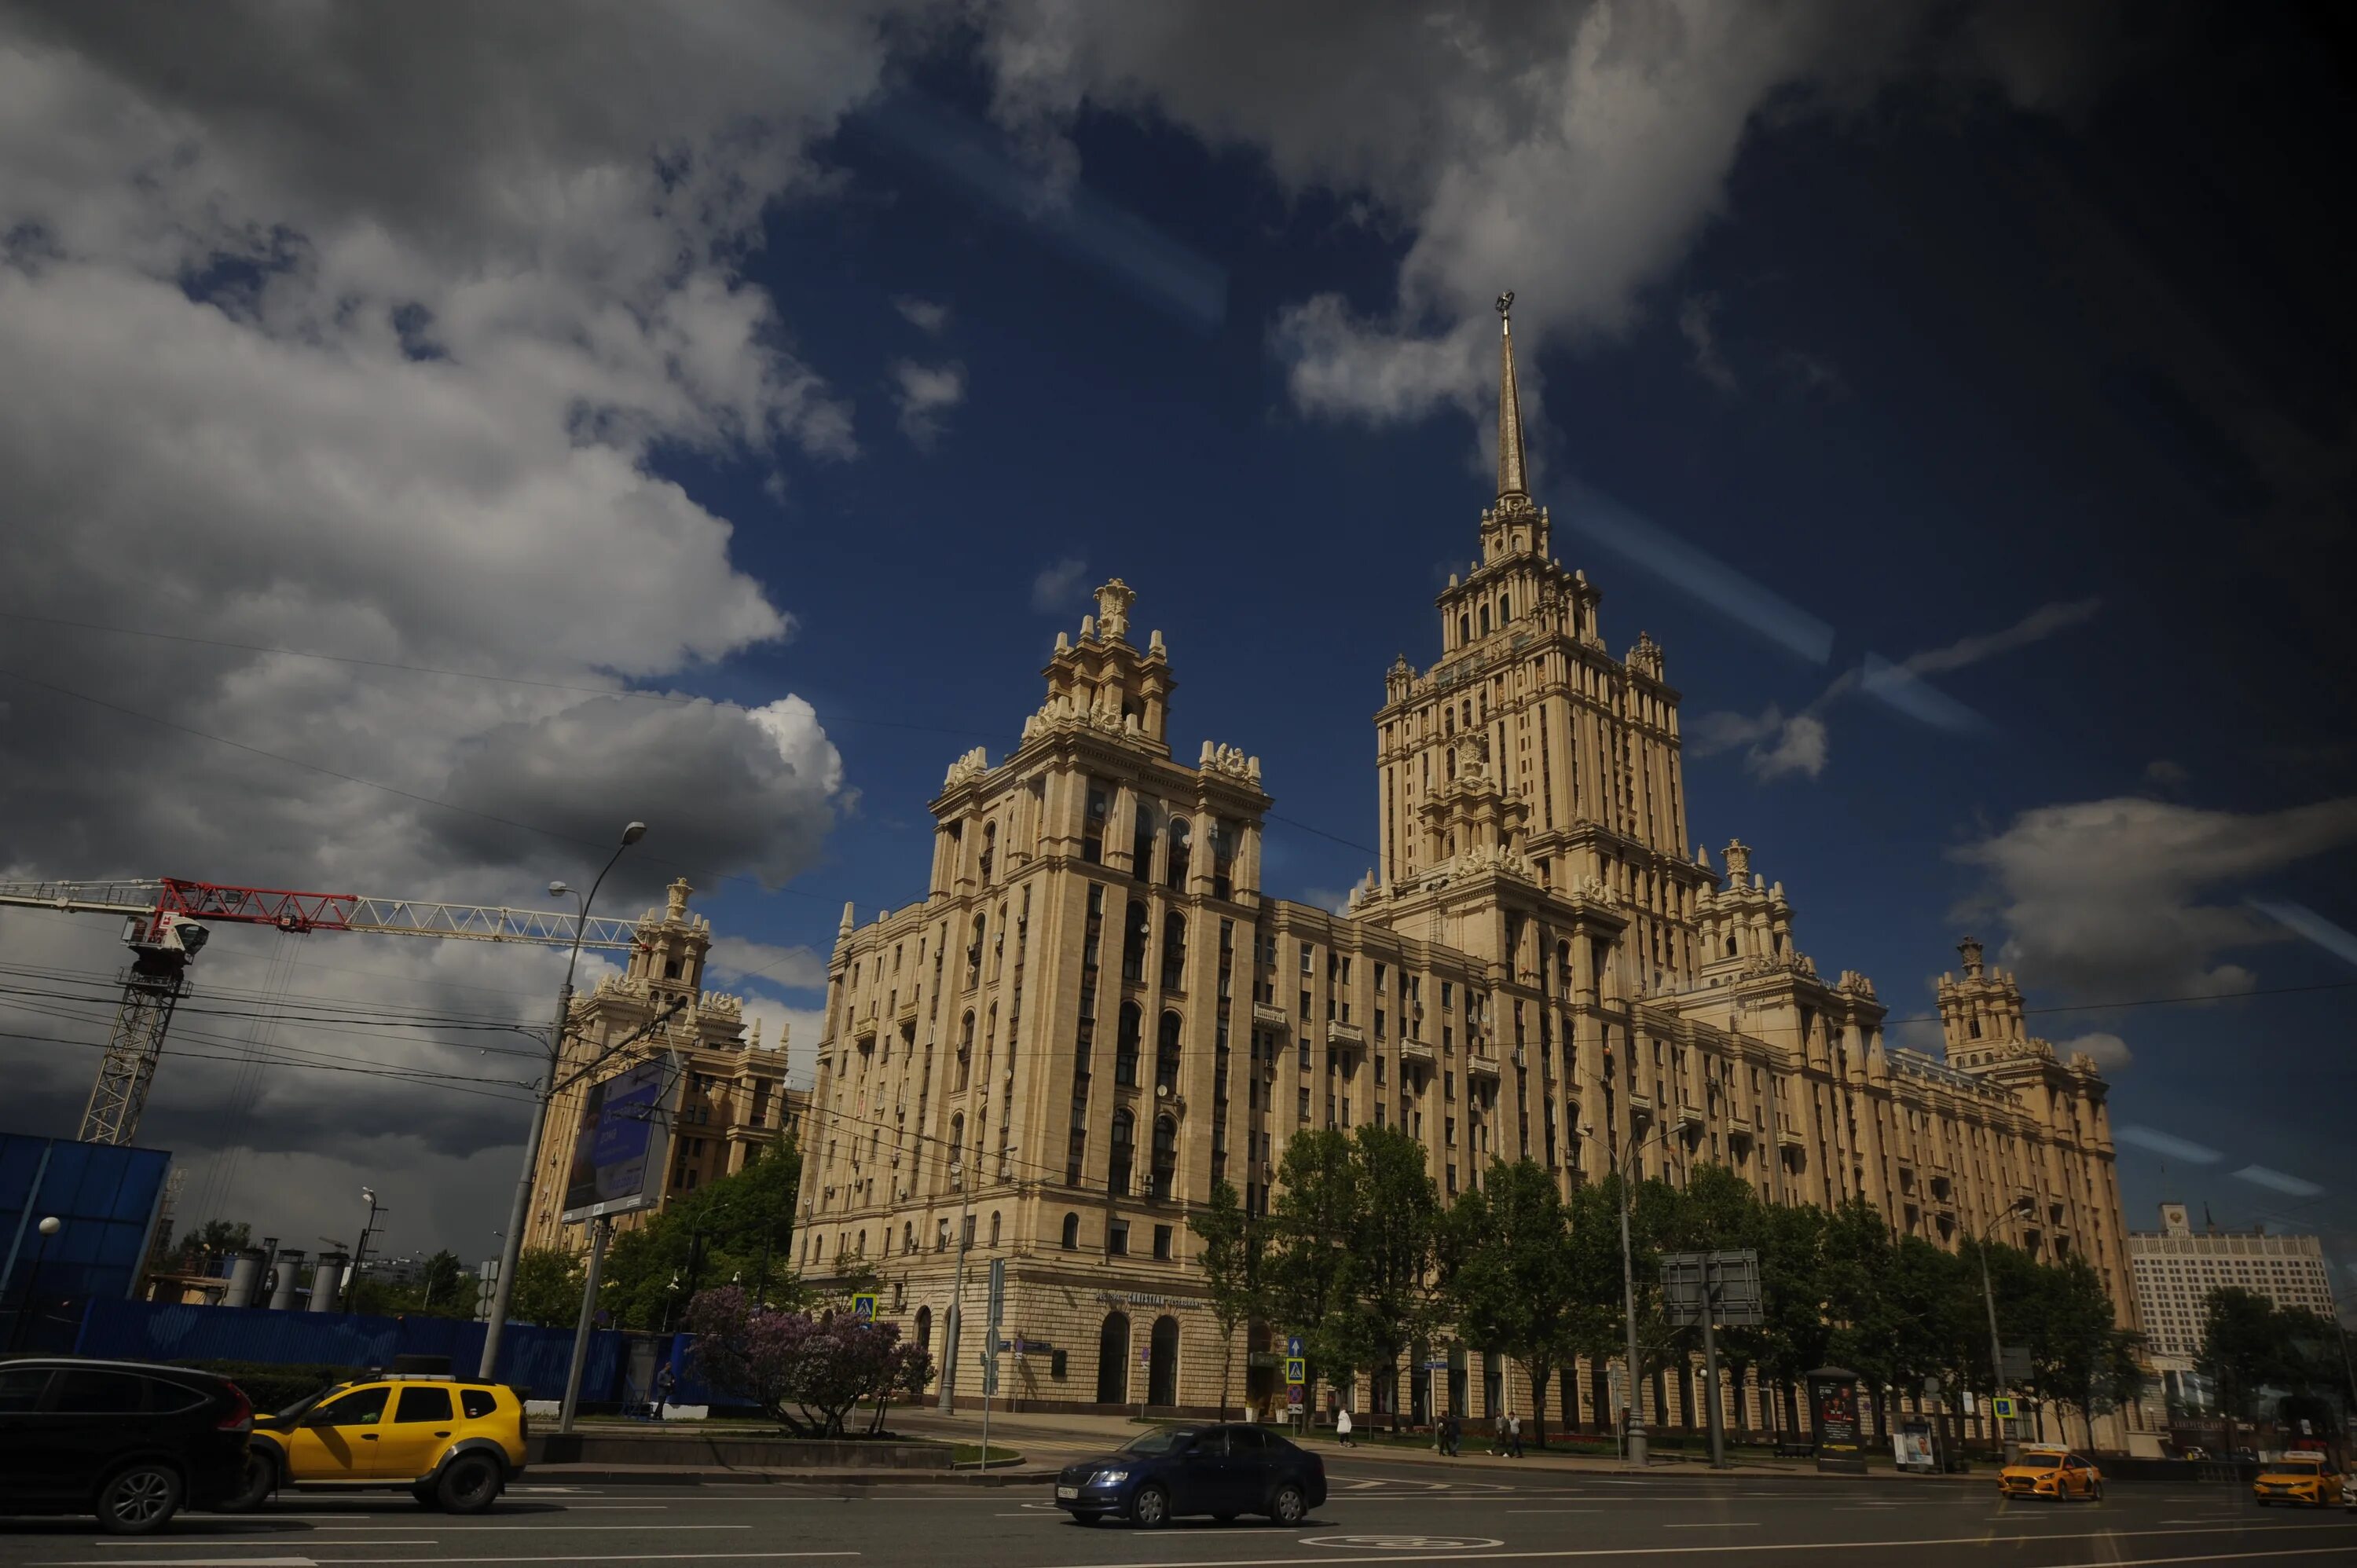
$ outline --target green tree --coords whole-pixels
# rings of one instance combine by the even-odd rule
[[[176,1266],[184,1272],[192,1272],[202,1267],[206,1257],[215,1257],[246,1249],[252,1245],[252,1229],[247,1221],[233,1222],[214,1219],[190,1230],[182,1236],[174,1251]]]
[[[794,1206],[801,1165],[798,1147],[789,1136],[757,1150],[743,1168],[673,1199],[642,1224],[612,1238],[602,1272],[599,1303],[617,1326],[654,1330],[672,1324],[697,1290],[716,1284],[738,1284],[759,1304],[794,1305],[804,1300],[791,1266]]]
[[[1343,1383],[1357,1369],[1346,1313],[1352,1290],[1351,1248],[1361,1226],[1364,1185],[1348,1137],[1337,1131],[1311,1129],[1297,1133],[1288,1141],[1281,1162],[1270,1217],[1269,1252],[1263,1270],[1277,1320],[1284,1329],[1301,1336],[1313,1375]]]
[[[1442,1277],[1449,1306],[1465,1338],[1490,1353],[1523,1362],[1528,1375],[1536,1442],[1544,1447],[1546,1392],[1573,1337],[1575,1273],[1569,1218],[1554,1175],[1526,1158],[1512,1164],[1494,1164],[1483,1187],[1464,1194],[1448,1210],[1441,1229]]]
[[[520,1255],[509,1309],[514,1319],[544,1326],[569,1325],[577,1322],[586,1280],[585,1261],[560,1248],[527,1248]]]
[[[1198,1262],[1204,1275],[1211,1310],[1221,1336],[1223,1360],[1219,1418],[1225,1421],[1235,1333],[1266,1315],[1267,1293],[1262,1278],[1265,1251],[1265,1229],[1243,1209],[1232,1186],[1222,1179],[1214,1181],[1206,1205],[1189,1211],[1186,1222],[1201,1242]]]
[[[1368,1125],[1356,1130],[1351,1154],[1361,1171],[1361,1223],[1351,1245],[1347,1273],[1352,1301],[1350,1333],[1353,1341],[1353,1365],[1368,1368],[1394,1369],[1410,1345],[1422,1341],[1437,1321],[1438,1302],[1433,1287],[1442,1207],[1436,1185],[1426,1169],[1424,1145],[1398,1129]],[[1397,1401],[1394,1401],[1394,1426],[1398,1424]]]

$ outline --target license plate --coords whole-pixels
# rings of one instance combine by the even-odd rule
[[[1077,1498],[1080,1494],[1080,1488],[1076,1486],[1060,1485],[1055,1487],[1055,1496],[1060,1499]]]

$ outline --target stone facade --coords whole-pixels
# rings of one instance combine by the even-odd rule
[[[1268,1337],[1222,1347],[1200,1300],[1185,1214],[1224,1177],[1259,1211],[1288,1137],[1304,1127],[1401,1126],[1421,1140],[1445,1195],[1478,1185],[1491,1162],[1530,1156],[1571,1187],[1624,1163],[1677,1182],[1700,1162],[1724,1163],[1774,1202],[1874,1201],[1898,1229],[1950,1246],[1996,1227],[2022,1196],[2037,1208],[2014,1237],[2045,1255],[2081,1252],[2104,1275],[2124,1324],[2135,1325],[2101,1076],[2023,1031],[2020,990],[1965,943],[1964,973],[1939,985],[1947,1059],[1885,1044],[1885,1005],[1863,974],[1825,979],[1798,945],[1785,888],[1754,871],[1747,846],[1689,850],[1676,693],[1650,637],[1616,660],[1604,645],[1598,590],[1551,556],[1549,515],[1526,494],[1510,336],[1502,337],[1500,492],[1479,523],[1480,558],[1439,595],[1442,658],[1426,671],[1394,663],[1374,719],[1381,872],[1341,915],[1264,896],[1259,869],[1265,794],[1258,758],[1208,740],[1189,765],[1169,743],[1173,670],[1160,632],[1131,639],[1132,591],[1116,579],[1048,662],[1046,700],[999,762],[977,747],[947,771],[926,896],[860,925],[846,906],[833,959],[800,1208],[800,1262],[814,1277],[858,1257],[889,1282],[886,1308],[941,1356],[952,1297],[979,1311],[982,1266],[1007,1260],[1006,1334],[1028,1342],[1003,1391],[1024,1402],[1211,1409]],[[1413,1379],[1411,1399],[1484,1414],[1500,1395],[1480,1356],[1447,1350],[1448,1378]],[[1592,1412],[1598,1369],[1578,1368],[1565,1395],[1566,1415]],[[967,1334],[954,1394],[978,1400],[977,1335]],[[1674,1374],[1654,1394],[1674,1422],[1694,1408]],[[1737,1421],[1775,1425],[1752,1388]]]
[[[565,1186],[589,1085],[663,1050],[677,1052],[681,1077],[668,1097],[673,1135],[661,1206],[712,1178],[740,1170],[752,1151],[789,1131],[800,1131],[809,1096],[786,1085],[787,1038],[763,1046],[757,1022],[748,1033],[738,997],[701,988],[711,937],[709,920],[687,911],[691,887],[683,880],[672,883],[664,908],[649,910],[635,929],[636,943],[620,975],[608,975],[573,1006],[558,1077],[563,1079],[594,1060],[598,1069],[554,1100],[537,1165],[524,1246],[587,1251],[587,1227],[560,1221]],[[617,1047],[680,999],[686,1007],[665,1026],[628,1046]],[[633,1229],[651,1209],[616,1218],[616,1230]]]

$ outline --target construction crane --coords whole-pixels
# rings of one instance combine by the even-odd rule
[[[636,947],[635,921],[594,916],[586,924],[574,913],[237,886],[167,878],[101,882],[0,882],[0,907],[120,916],[132,954],[110,1040],[81,1122],[81,1142],[127,1144],[135,1133],[175,1006],[187,991],[191,962],[210,938],[209,923],[269,926],[285,932],[344,931],[551,946],[628,950]]]

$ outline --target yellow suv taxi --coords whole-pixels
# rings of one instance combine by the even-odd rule
[[[459,1513],[484,1512],[524,1469],[530,1425],[520,1397],[508,1386],[436,1374],[373,1375],[331,1387],[276,1415],[255,1416],[243,1487],[222,1506],[228,1512],[251,1509],[279,1488],[329,1490],[409,1489],[421,1505]]]
[[[2104,1495],[2102,1472],[2083,1455],[2060,1448],[2025,1448],[2015,1462],[2003,1467],[1997,1478],[2001,1498],[2026,1497],[2063,1500],[2073,1497],[2098,1501]]]
[[[2254,1498],[2260,1507],[2281,1502],[2326,1507],[2343,1500],[2344,1478],[2328,1464],[2327,1456],[2319,1452],[2290,1451],[2263,1465],[2254,1482]]]

